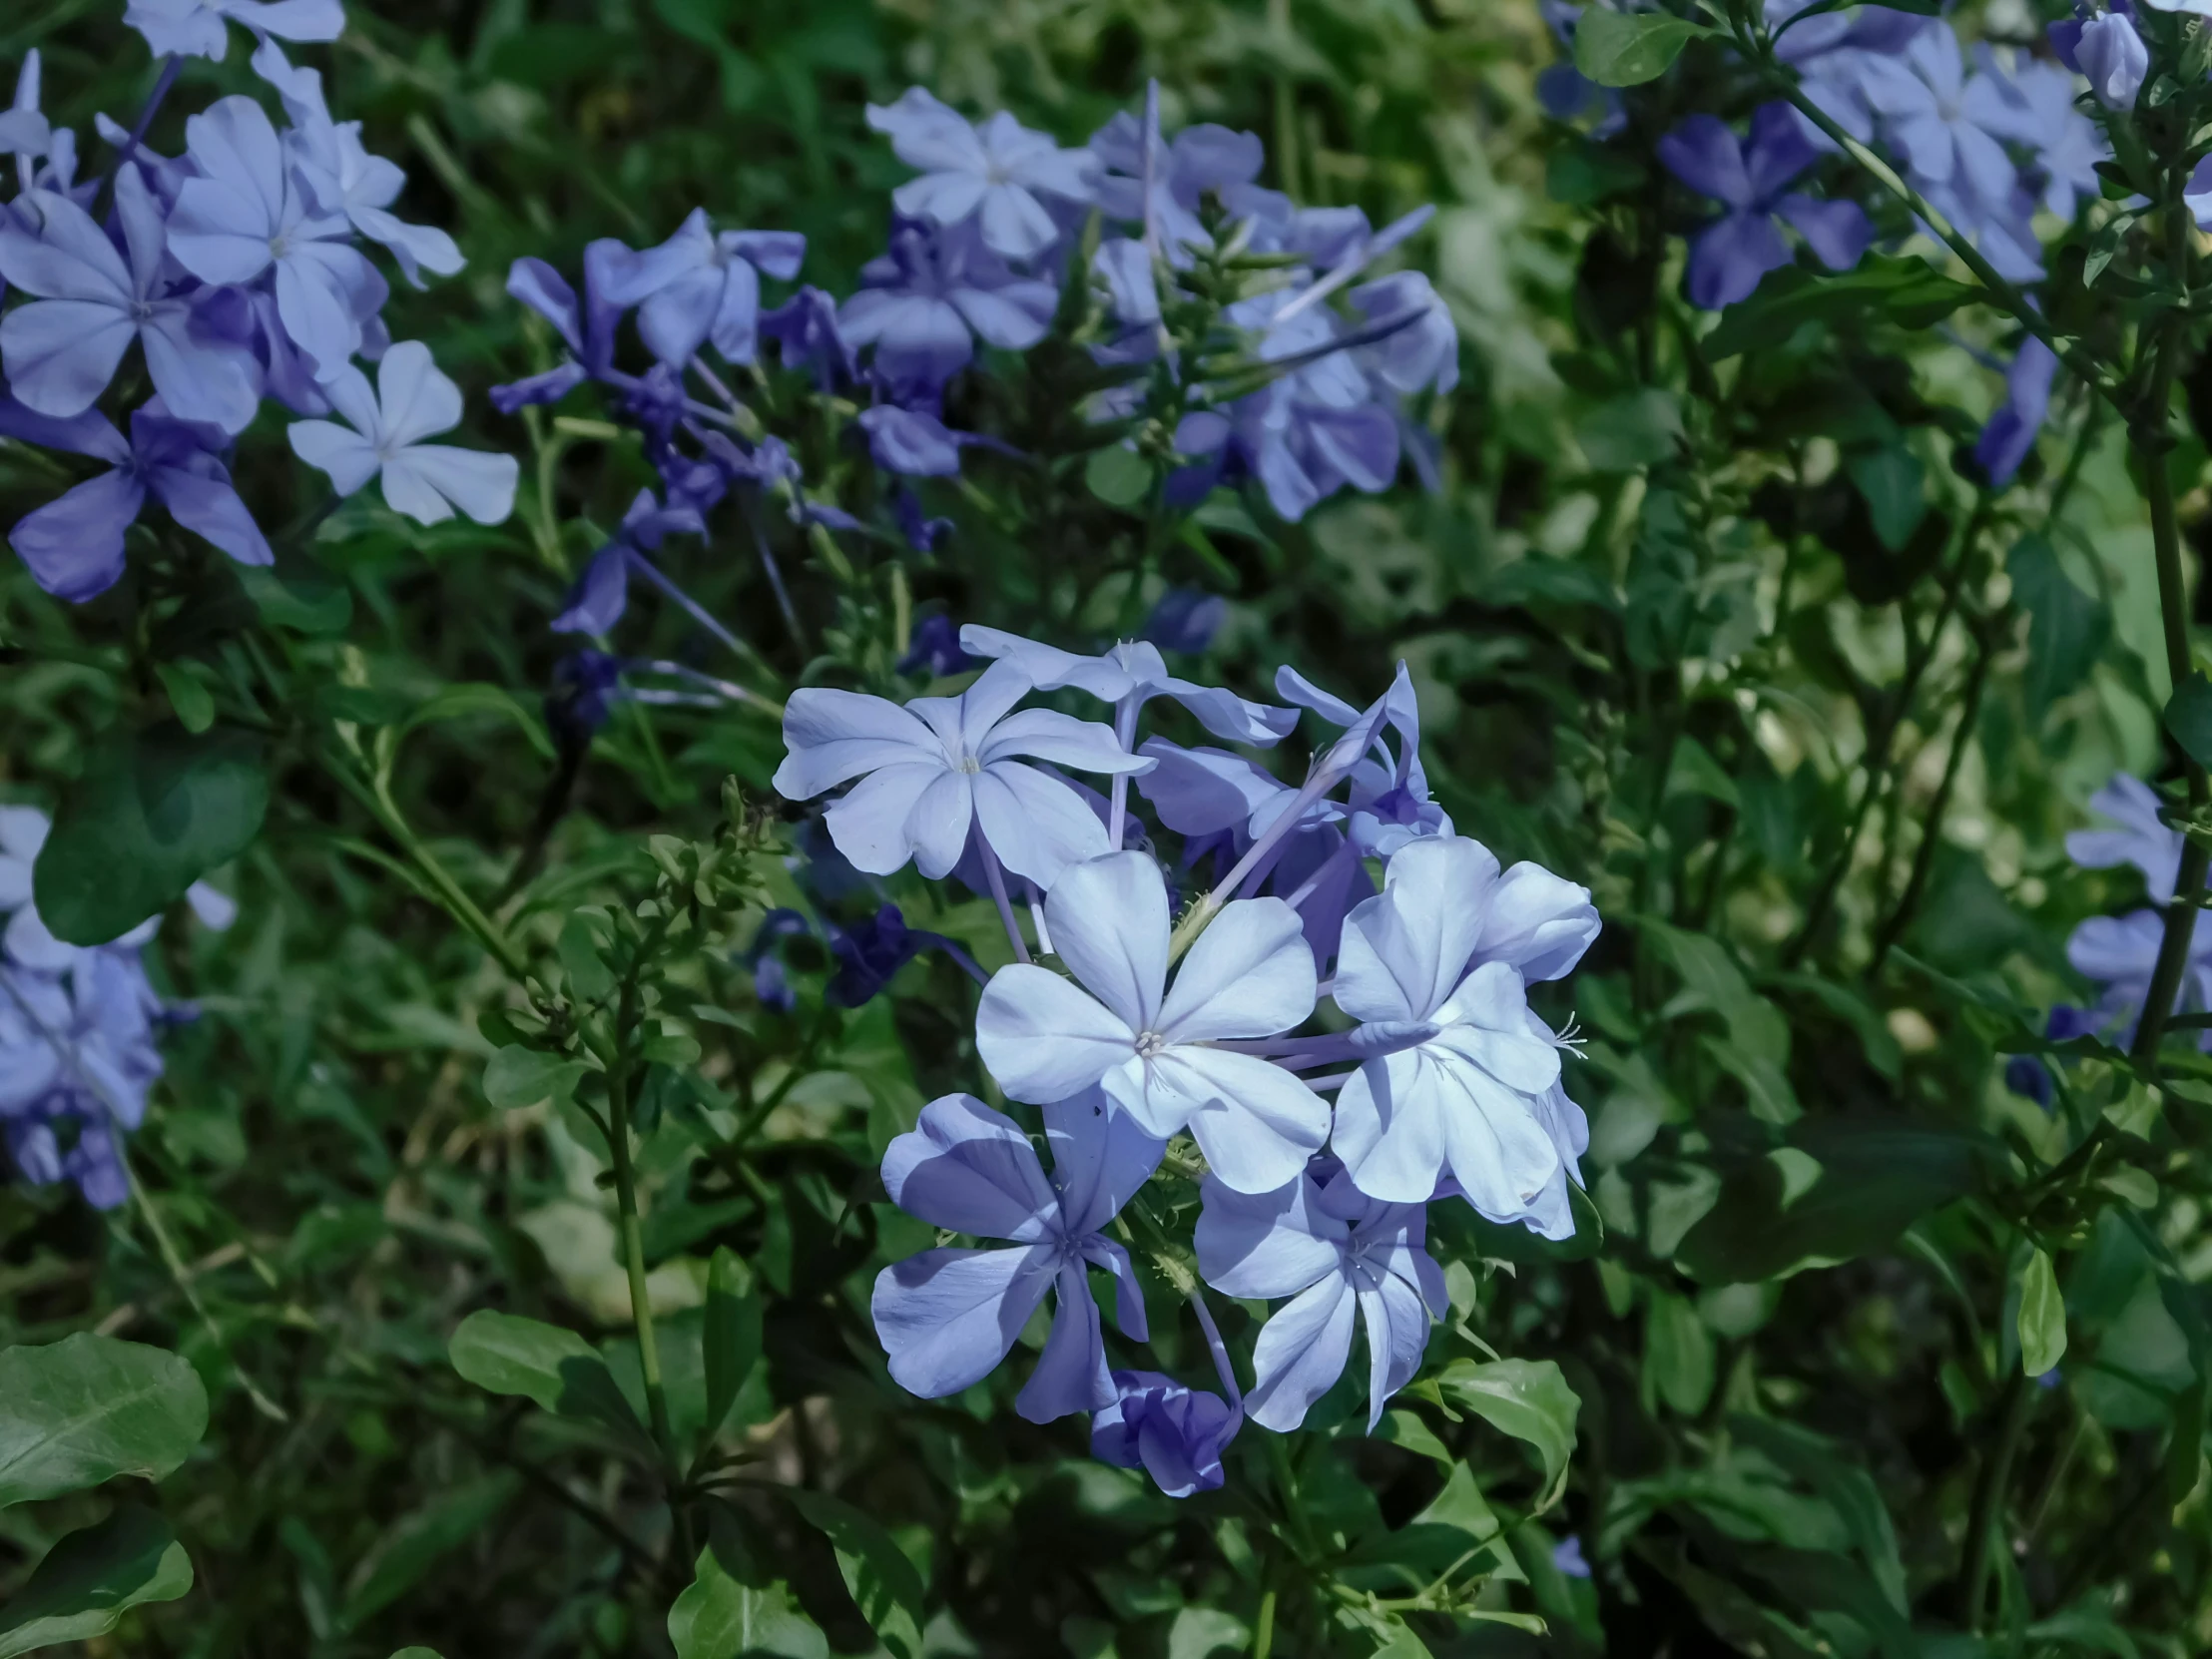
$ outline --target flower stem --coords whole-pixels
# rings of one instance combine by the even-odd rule
[[[2186,341],[2186,316],[2172,311],[2161,320],[2143,403],[2129,414],[2129,442],[2141,466],[2151,523],[2170,696],[2179,694],[2193,672],[2180,538],[2168,458],[2173,442],[2169,432],[2172,389]],[[2185,837],[2172,899],[2166,911],[2160,947],[2131,1050],[2137,1063],[2153,1066],[2186,969],[2212,849],[2198,833]],[[2190,223],[2182,202],[2183,176],[2173,168],[2165,203],[2171,276],[2186,288],[2190,274]],[[2201,823],[2212,803],[2212,786],[2203,765],[2183,752],[2190,819]]]
[[[990,890],[1018,962],[1028,964],[1032,959],[1011,904],[1002,868],[995,852],[978,830],[975,833],[975,843],[984,867]]]

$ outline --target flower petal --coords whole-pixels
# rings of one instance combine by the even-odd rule
[[[935,1249],[884,1268],[875,1279],[870,1315],[888,1359],[890,1376],[909,1391],[927,1399],[954,1393],[980,1381],[1002,1362],[1053,1282],[1055,1250],[1047,1245],[1007,1250]]]
[[[1046,1343],[1036,1367],[1016,1397],[1016,1412],[1028,1421],[1042,1423],[1076,1412],[1088,1413],[1111,1403],[1116,1396],[1105,1362],[1100,1315],[1081,1261],[1064,1265],[1055,1282],[1057,1307]]]
[[[1312,1405],[1338,1381],[1349,1359],[1357,1301],[1353,1288],[1341,1273],[1333,1273],[1275,1313],[1262,1330],[1254,1348],[1255,1384],[1246,1397],[1247,1414],[1254,1421],[1281,1433],[1299,1428]]]
[[[932,1226],[979,1237],[1029,1244],[1044,1241],[1059,1218],[1062,1203],[1044,1174],[1031,1143],[1016,1123],[969,1094],[943,1095],[922,1108],[915,1129],[894,1138],[885,1151],[881,1170],[884,1187],[894,1205]]]
[[[1202,1275],[1211,1286],[1235,1298],[1272,1298],[1294,1295],[1336,1271],[1341,1258],[1340,1245],[1350,1237],[1349,1225],[1319,1208],[1319,1191],[1304,1174],[1276,1189],[1255,1195],[1239,1192],[1212,1175],[1201,1182],[1202,1211],[1195,1230],[1195,1246]]]
[[[1318,976],[1299,912],[1279,897],[1230,901],[1200,936],[1181,965],[1159,1017],[1159,1029],[1175,1044],[1275,1035],[1299,1025],[1314,1012]]]
[[[997,971],[983,990],[976,1017],[976,1044],[982,1060],[1002,1089],[1012,1098],[1037,1105],[1064,1100],[1098,1082],[1107,1071],[1134,1056],[1134,1032],[1087,992],[1056,974],[1032,964],[1012,964]]]
[[[1069,865],[1050,889],[1045,904],[1046,921],[1056,952],[1086,988],[1133,1033],[1157,1029],[1166,974],[1170,929],[1166,885],[1157,864],[1145,853],[1123,850]]]
[[[1152,1096],[1174,1100],[1212,1169],[1231,1187],[1250,1192],[1270,1191],[1295,1176],[1328,1141],[1331,1119],[1330,1105],[1295,1075],[1259,1057],[1199,1046],[1180,1045],[1168,1049],[1153,1065]]]
[[[941,746],[917,717],[884,699],[840,690],[810,688],[795,692],[788,701],[783,730],[788,752],[771,782],[785,800],[806,801],[860,775],[887,766],[929,761],[941,771],[944,764]]]

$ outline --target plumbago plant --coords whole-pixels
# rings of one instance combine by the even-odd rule
[[[2177,7],[1720,1],[1464,7],[896,8],[354,8],[329,0],[142,0],[0,27],[18,89],[0,124],[0,493],[8,535],[0,928],[0,1656],[81,1641],[155,1653],[1309,1655],[2196,1653],[2212,1642],[2202,1114],[2212,1106],[2212,961],[2198,924],[2212,858],[2212,707],[2189,586],[2212,492],[2198,233],[2212,229],[2212,19]]]

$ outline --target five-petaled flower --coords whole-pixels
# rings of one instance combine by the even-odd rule
[[[425,345],[408,340],[394,344],[382,359],[374,393],[360,371],[347,365],[326,387],[331,404],[353,429],[322,420],[296,422],[288,429],[289,442],[300,458],[328,474],[339,496],[351,496],[381,472],[383,497],[393,510],[426,525],[449,519],[456,508],[479,523],[497,524],[511,514],[519,471],[514,457],[421,441],[460,423],[461,397],[453,382],[436,368]]]
[[[1099,1310],[1089,1290],[1088,1267],[1100,1267],[1117,1281],[1116,1321],[1125,1334],[1142,1342],[1148,1335],[1143,1301],[1128,1252],[1101,1232],[1158,1165],[1164,1147],[1092,1093],[1047,1106],[1044,1121],[1056,1168],[1048,1180],[1027,1137],[1013,1121],[966,1094],[947,1095],[924,1106],[916,1129],[894,1139],[885,1153],[881,1176],[892,1203],[932,1226],[1017,1245],[1013,1250],[934,1249],[882,1269],[875,1282],[870,1311],[894,1381],[922,1397],[941,1397],[978,1382],[1002,1362],[1049,1289],[1056,1292],[1057,1310],[1042,1356],[1015,1402],[1020,1415],[1037,1422],[1109,1406],[1117,1396],[1106,1366]]]

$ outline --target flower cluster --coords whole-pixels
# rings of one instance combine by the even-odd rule
[[[837,853],[863,874],[953,877],[997,904],[1015,960],[988,977],[976,1013],[976,1051],[1006,1100],[1039,1109],[1054,1168],[1048,1176],[1020,1123],[965,1094],[935,1100],[886,1153],[882,1178],[893,1203],[932,1225],[1016,1248],[938,1248],[884,1270],[874,1289],[873,1317],[896,1381],[931,1398],[963,1389],[997,1368],[1050,1291],[1058,1311],[1017,1408],[1033,1421],[1091,1411],[1099,1456],[1149,1470],[1174,1495],[1221,1483],[1220,1451],[1245,1419],[1290,1431],[1347,1369],[1356,1323],[1367,1333],[1371,1423],[1416,1371],[1446,1296],[1424,1242],[1428,1204],[1456,1197],[1487,1218],[1559,1239],[1574,1233],[1570,1193],[1587,1128],[1563,1086],[1561,1037],[1529,1007],[1528,986],[1568,974],[1600,929],[1588,891],[1527,862],[1505,868],[1432,801],[1418,756],[1418,712],[1406,674],[1363,710],[1283,669],[1278,708],[1176,677],[1149,643],[1086,657],[971,625],[959,645],[990,664],[961,694],[904,703],[824,688],[793,694],[776,788],[795,803],[838,791],[821,821]],[[1086,1275],[1095,1266],[1117,1280],[1116,1321],[1126,1339],[1147,1341],[1146,1311],[1122,1237],[1153,1238],[1160,1221],[1140,1195],[1165,1162],[1203,1175],[1193,1248],[1198,1276],[1224,1295],[1285,1301],[1258,1336],[1247,1394],[1194,1284],[1192,1294],[1225,1392],[1217,1397],[1154,1372],[1113,1372]],[[1283,782],[1250,756],[1293,735],[1303,709],[1326,729],[1300,782]],[[1140,730],[1144,709],[1170,699],[1228,747],[1186,747]],[[1024,701],[1066,689],[1106,705],[1111,721],[1089,722]],[[1066,774],[1109,779],[1101,795]]]
[[[150,984],[141,957],[160,924],[156,917],[103,946],[80,947],[58,940],[45,925],[32,898],[32,867],[51,825],[35,808],[0,808],[0,1137],[17,1172],[36,1185],[69,1180],[98,1208],[114,1208],[125,1202],[131,1189],[120,1146],[122,1134],[141,1124],[149,1088],[163,1070],[155,1036],[170,1015]],[[210,926],[227,927],[236,912],[232,900],[207,883],[196,883],[187,896],[199,917]]]
[[[2090,808],[2116,827],[2073,831],[2065,838],[2068,855],[2088,868],[2131,866],[2142,874],[2148,905],[2118,917],[2092,917],[2080,922],[2067,942],[2067,958],[2074,969],[2099,987],[2100,993],[2092,1010],[2062,1010],[2059,1021],[2074,1030],[2104,1030],[2123,1043],[2130,1040],[2153,975],[2164,928],[2163,910],[2174,898],[2184,836],[2166,821],[2160,797],[2142,781],[2121,773],[2090,799]],[[2212,1012],[2212,930],[2200,912],[2176,1005],[2176,1012]]]
[[[1295,520],[1341,488],[1385,489],[1406,457],[1432,477],[1428,438],[1404,413],[1409,398],[1456,382],[1458,337],[1447,308],[1418,272],[1369,273],[1428,218],[1426,209],[1377,233],[1360,209],[1303,210],[1257,183],[1266,159],[1257,136],[1205,124],[1164,137],[1154,88],[1141,121],[1123,113],[1079,148],[1064,148],[1000,112],[976,124],[917,87],[867,117],[916,176],[894,190],[888,245],[842,300],[800,280],[806,243],[791,232],[716,228],[701,210],[662,245],[641,252],[609,238],[586,247],[578,285],[535,257],[515,262],[507,289],[549,325],[564,350],[545,370],[493,392],[505,411],[559,401],[589,382],[641,433],[662,487],[641,493],[575,585],[554,629],[604,638],[624,616],[632,580],[648,582],[734,651],[736,641],[670,579],[659,558],[669,537],[706,537],[726,502],[796,636],[800,628],[769,529],[779,515],[808,535],[856,534],[928,555],[953,528],[923,508],[920,481],[959,474],[971,449],[1020,454],[1005,438],[948,425],[948,399],[960,375],[1000,370],[987,351],[1028,352],[1059,327],[1094,360],[1101,386],[1087,406],[1104,446],[1148,431],[1173,466],[1162,493],[1168,511],[1191,509],[1218,486],[1254,485],[1279,515]],[[670,665],[597,654],[564,672],[596,695],[570,705],[589,726],[614,699],[714,702],[743,694]],[[839,464],[806,479],[793,447],[826,416],[868,475]],[[798,284],[769,304],[766,282]]]
[[[459,271],[462,257],[446,233],[405,223],[390,212],[405,175],[363,147],[358,123],[334,121],[324,102],[319,73],[290,64],[277,40],[332,40],[344,24],[337,0],[135,0],[126,18],[167,61],[148,104],[130,131],[102,118],[99,135],[115,152],[104,175],[80,178],[77,138],[41,114],[41,64],[35,51],[22,64],[12,108],[0,121],[0,151],[14,155],[17,195],[0,206],[0,275],[15,302],[0,319],[0,435],[102,462],[106,469],[19,520],[9,539],[42,588],[76,602],[109,589],[125,570],[125,532],[152,500],[178,525],[245,565],[273,562],[269,539],[232,480],[233,447],[268,398],[303,419],[290,428],[291,446],[348,496],[380,473],[388,505],[426,524],[459,511],[495,523],[511,511],[516,471],[512,458],[422,442],[459,422],[460,396],[419,343],[392,344],[380,318],[390,287],[366,250],[380,247],[409,280]],[[232,18],[255,33],[254,72],[279,96],[288,124],[280,130],[255,97],[227,96],[188,120],[186,154],[165,158],[146,139],[184,55],[224,56]],[[355,359],[381,360],[381,399],[369,390]],[[112,388],[133,408],[103,410]]]

